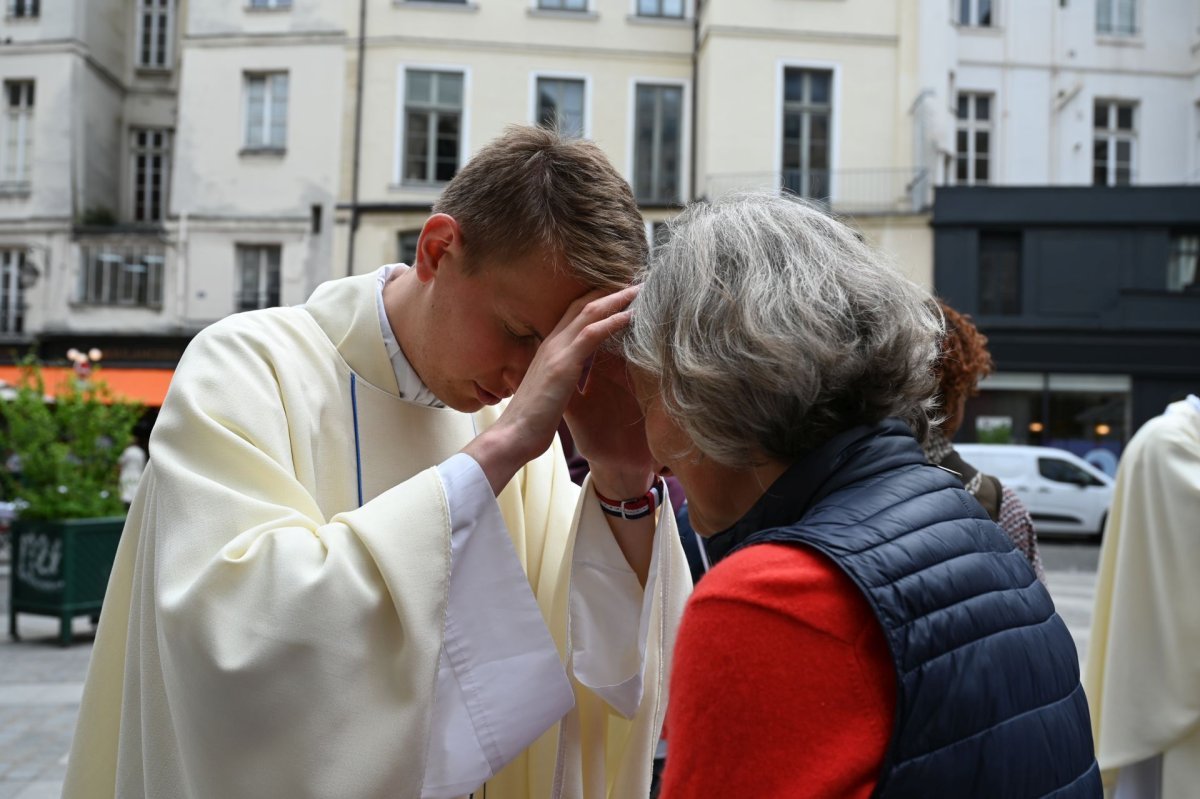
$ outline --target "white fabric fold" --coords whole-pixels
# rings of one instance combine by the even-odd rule
[[[569,623],[572,673],[577,680],[601,697],[618,713],[627,719],[633,716],[642,700],[646,644],[659,561],[664,547],[672,543],[663,531],[663,519],[672,513],[669,495],[664,494],[664,502],[659,512],[647,584],[643,590],[617,543],[598,502],[586,500],[594,495],[589,474],[583,487],[585,497],[572,560]]]
[[[473,791],[507,764],[574,706],[574,694],[555,646],[519,562],[492,491],[480,466],[468,455],[459,453],[438,466],[451,516],[451,568],[444,644],[440,657],[422,799],[447,799]]]

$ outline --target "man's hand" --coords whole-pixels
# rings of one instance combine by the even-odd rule
[[[498,421],[462,449],[480,464],[494,492],[498,494],[524,464],[541,454],[550,446],[558,424],[573,397],[579,393],[578,388],[587,361],[610,336],[628,324],[629,314],[626,308],[639,291],[636,286],[606,296],[600,291],[588,293],[570,305],[556,327],[540,346],[519,387]],[[645,447],[644,436],[640,446]],[[648,482],[640,490],[646,490]]]

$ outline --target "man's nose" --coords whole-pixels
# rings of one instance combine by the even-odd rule
[[[517,390],[524,378],[532,362],[535,352],[527,348],[514,348],[514,352],[507,360],[507,364],[502,375],[502,387],[506,391],[505,397],[510,396]]]

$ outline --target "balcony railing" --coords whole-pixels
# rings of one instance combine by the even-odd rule
[[[730,173],[709,175],[707,183],[707,196],[714,199],[730,193],[749,191],[785,192],[817,201],[836,213],[862,215],[913,214],[928,211],[932,204],[932,181],[928,170],[917,168],[895,169],[827,170],[788,170],[770,173]]]

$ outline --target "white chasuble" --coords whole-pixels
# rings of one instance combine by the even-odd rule
[[[151,440],[151,462],[131,510],[110,581],[68,767],[65,797],[412,797],[422,795],[451,581],[450,513],[439,467],[499,414],[491,408],[472,416],[402,402],[379,333],[372,275],[325,283],[305,306],[230,316],[198,335],[182,359]],[[603,517],[569,480],[558,446],[527,465],[497,499],[516,561],[526,576],[576,703],[487,784],[487,797],[644,797],[662,718],[674,630],[688,590],[687,569],[669,518],[660,526],[641,637],[604,644],[643,656],[644,665],[627,674],[635,656],[608,659],[600,674],[578,673],[574,653],[589,644],[572,638],[573,621],[631,611],[589,592],[607,586],[614,540],[594,534]],[[523,653],[499,651],[492,668],[517,670]]]
[[[1171,404],[1164,414],[1145,423],[1126,447],[1118,473],[1098,570],[1096,597],[1083,685],[1089,699],[1098,764],[1110,789],[1116,787],[1118,795],[1188,799],[1200,795],[1200,404],[1190,400]]]

